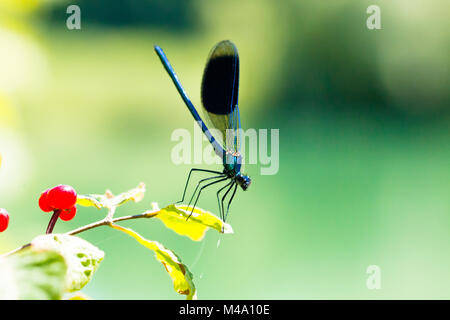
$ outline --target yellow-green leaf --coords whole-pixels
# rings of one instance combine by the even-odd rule
[[[5,258],[0,258],[0,300],[31,300],[60,299],[63,293],[65,282],[65,278],[67,267],[64,259],[59,253],[50,250],[36,251],[29,249],[25,249],[24,251]]]
[[[86,207],[93,206],[99,209],[103,207],[100,201],[97,200],[94,196],[88,195],[78,195],[77,198],[77,204]]]
[[[93,206],[97,208],[110,208],[119,206],[129,201],[139,202],[143,199],[145,192],[145,183],[140,183],[137,187],[126,192],[124,192],[116,196],[112,194],[112,192],[108,190],[102,195],[98,194],[82,195],[78,195],[77,200],[77,204],[85,207]]]
[[[116,206],[118,206],[130,201],[138,202],[142,200],[144,196],[146,190],[145,185],[144,183],[140,183],[137,187],[126,192],[125,192],[113,197],[110,201]]]
[[[147,240],[133,230],[114,224],[110,226],[131,236],[143,246],[155,252],[156,258],[161,262],[172,279],[174,284],[174,290],[180,294],[186,295],[188,300],[196,299],[196,290],[192,280],[193,276],[185,265],[181,261],[179,257],[172,251],[166,248],[161,244],[156,241]]]
[[[93,300],[90,297],[81,292],[77,292],[66,298],[66,300]]]
[[[223,233],[233,233],[232,227],[210,212],[204,210],[197,207],[194,208],[193,213],[189,218],[192,207],[169,205],[159,211],[156,217],[162,220],[166,227],[171,229],[180,235],[184,235],[195,241],[202,240],[209,227]]]
[[[77,237],[64,234],[49,234],[35,237],[31,243],[32,250],[54,250],[63,256],[67,265],[66,286],[66,291],[75,291],[79,290],[87,284],[92,279],[93,275],[98,268],[100,263],[104,257],[104,252],[87,241]]]

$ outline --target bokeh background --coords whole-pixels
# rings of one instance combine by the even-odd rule
[[[237,193],[229,220],[236,233],[224,236],[210,231],[202,242],[193,242],[165,228],[160,221],[129,221],[124,224],[174,250],[192,270],[200,299],[333,299],[450,298],[450,203],[449,2],[444,0],[350,1],[227,1],[183,0],[75,1],[1,0],[0,5],[0,151],[3,159],[0,171],[0,205],[11,213],[10,229],[0,235],[0,253],[11,250],[44,232],[49,218],[36,206],[40,191],[60,183],[73,185],[80,194],[125,191],[144,181],[148,190],[143,202],[122,207],[117,215],[143,212],[154,201],[162,206],[179,200],[190,165],[173,165],[171,133],[178,128],[193,130],[192,119],[152,49],[155,43],[163,47],[195,105],[200,106],[200,82],[207,54],[216,41],[231,39],[238,45],[241,61],[240,105],[243,128],[280,129],[280,171],[274,176],[260,176],[260,165],[245,166],[254,183],[248,191]],[[106,227],[80,234],[106,252],[105,261],[83,292],[95,299],[183,299],[173,291],[171,280],[152,254],[133,240]],[[56,232],[64,232],[104,217],[104,212],[80,207],[76,219],[56,225]],[[82,30],[67,30],[66,25],[68,4],[79,4],[82,15]],[[368,30],[366,8],[372,4],[380,5],[382,30]],[[366,286],[368,265],[381,267],[381,290],[369,290]],[[217,213],[215,191],[203,194],[199,206]]]

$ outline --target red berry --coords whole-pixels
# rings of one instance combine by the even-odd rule
[[[42,192],[40,197],[39,200],[39,206],[42,211],[46,212],[50,212],[54,210],[54,208],[49,205],[48,202],[48,193],[50,189],[48,189],[43,192]]]
[[[0,209],[0,232],[2,232],[6,230],[8,226],[9,222],[9,215],[7,211],[5,209],[1,208]]]
[[[59,217],[62,219],[60,220],[67,221],[71,220],[75,217],[77,209],[77,208],[78,207],[74,206],[73,207],[69,209],[65,209],[61,210]]]
[[[77,195],[75,191],[71,186],[65,185],[59,185],[49,190],[47,196],[48,204],[55,209],[71,209],[76,203],[77,199]]]

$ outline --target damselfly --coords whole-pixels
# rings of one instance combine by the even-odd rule
[[[229,40],[219,42],[214,46],[210,53],[204,70],[201,88],[201,96],[205,117],[209,121],[208,125],[222,136],[218,139],[211,133],[187,95],[165,54],[159,46],[155,46],[155,50],[165,68],[186,105],[197,122],[216,153],[223,160],[223,171],[206,170],[194,168],[190,170],[181,201],[184,201],[191,174],[196,171],[210,173],[212,177],[205,178],[199,181],[189,202],[188,208],[195,198],[189,217],[191,216],[202,191],[210,186],[227,181],[217,192],[217,197],[221,218],[226,221],[231,203],[235,195],[238,185],[245,191],[251,183],[251,178],[242,173],[242,156],[239,151],[242,140],[242,133],[240,129],[240,118],[238,104],[239,78],[239,56],[236,46]],[[231,191],[231,193],[225,210],[224,203]],[[221,192],[225,192],[222,197]]]

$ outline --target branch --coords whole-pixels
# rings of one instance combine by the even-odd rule
[[[132,220],[142,218],[152,218],[157,215],[160,210],[158,207],[157,209],[145,211],[144,213],[133,215],[124,216],[111,219],[106,218],[98,221],[78,228],[68,232],[65,234],[72,235],[81,233],[88,230],[102,226],[108,225],[109,227],[113,223],[121,221]],[[6,257],[18,252],[32,245],[29,243],[22,246],[0,256],[1,257]]]

